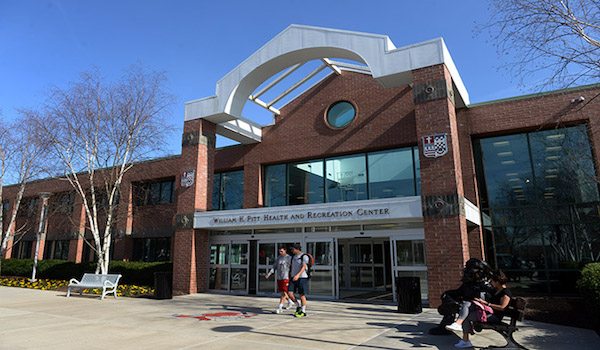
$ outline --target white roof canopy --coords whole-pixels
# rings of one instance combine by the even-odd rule
[[[412,70],[444,63],[450,72],[454,83],[456,102],[458,106],[465,106],[469,104],[468,94],[442,38],[400,48],[396,48],[388,36],[307,26],[291,25],[262,47],[217,82],[216,95],[185,103],[185,121],[202,118],[217,124],[217,133],[243,143],[260,142],[262,126],[241,116],[245,102],[250,100],[276,114],[280,113],[273,105],[323,69],[327,68],[339,74],[340,68],[372,74],[373,78],[386,87],[400,86],[412,82]],[[261,101],[260,96],[304,63],[315,59],[322,60],[323,64],[298,82],[270,101]],[[253,93],[261,84],[287,68],[288,70],[257,92]],[[355,65],[330,60],[329,57],[351,60],[366,64],[366,66]]]

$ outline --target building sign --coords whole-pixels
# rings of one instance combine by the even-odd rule
[[[372,221],[409,218],[422,218],[420,197],[406,197],[378,200],[356,201],[332,204],[333,203],[295,206],[247,209],[223,211],[195,212],[194,228],[224,228],[247,227],[262,227],[288,225],[297,225],[333,223],[360,223]]]
[[[190,187],[194,184],[195,176],[195,172],[194,170],[190,170],[183,173],[181,177],[181,187]]]
[[[428,135],[422,137],[423,149],[423,156],[430,158],[437,158],[442,156],[448,153],[447,133],[442,133],[440,134]]]

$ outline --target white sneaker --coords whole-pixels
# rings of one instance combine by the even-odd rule
[[[277,309],[276,309],[274,313],[276,314],[280,314],[282,311],[283,310],[279,308]]]
[[[459,332],[463,330],[462,326],[459,324],[455,322],[451,323],[453,324],[447,325],[445,327],[446,329],[452,331],[459,331]]]
[[[469,341],[460,340],[459,342],[454,345],[457,348],[469,348],[473,347],[472,343]]]

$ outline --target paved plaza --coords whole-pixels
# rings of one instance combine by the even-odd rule
[[[397,314],[393,305],[381,305],[324,301],[310,301],[307,318],[296,319],[290,313],[272,314],[276,299],[210,294],[200,294],[178,297],[171,300],[154,300],[139,298],[100,299],[94,296],[74,296],[68,299],[63,292],[0,287],[0,349],[205,349],[374,349],[452,349],[459,336],[431,336],[425,332],[441,319],[435,310],[429,309],[418,315]],[[593,331],[526,321],[514,337],[530,349],[597,349],[600,337]],[[473,337],[475,347],[504,344],[502,338],[493,332],[485,331]]]

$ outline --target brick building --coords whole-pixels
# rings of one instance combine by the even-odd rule
[[[387,36],[291,25],[217,82],[216,96],[186,103],[181,155],[137,164],[126,177],[121,192],[112,259],[173,261],[174,289],[179,294],[213,291],[247,294],[274,294],[274,281],[263,278],[280,246],[298,242],[317,259],[310,285],[312,296],[330,298],[385,298],[393,295],[396,275],[420,277],[423,297],[436,306],[441,292],[457,285],[465,261],[472,257],[483,258],[508,272],[515,289],[555,294],[571,292],[579,265],[600,256],[600,227],[597,170],[600,147],[600,99],[592,99],[600,93],[598,85],[470,105],[466,89],[443,41],[438,39],[397,49]],[[64,180],[54,179],[30,183],[18,225],[28,225],[32,230],[7,253],[7,258],[31,258],[41,200],[36,199],[39,192],[52,192],[49,201],[62,203],[49,219],[39,258],[60,258],[78,261],[94,259],[80,237],[86,231],[82,208]],[[267,103],[261,97],[305,63],[315,60],[322,62],[305,80],[326,69],[330,73],[279,108],[275,104],[300,84],[295,84]],[[262,125],[241,116],[247,101],[263,107],[275,116],[272,124]],[[214,145],[217,134],[238,141],[238,145],[218,148]],[[13,198],[15,188],[7,187],[7,198]]]

